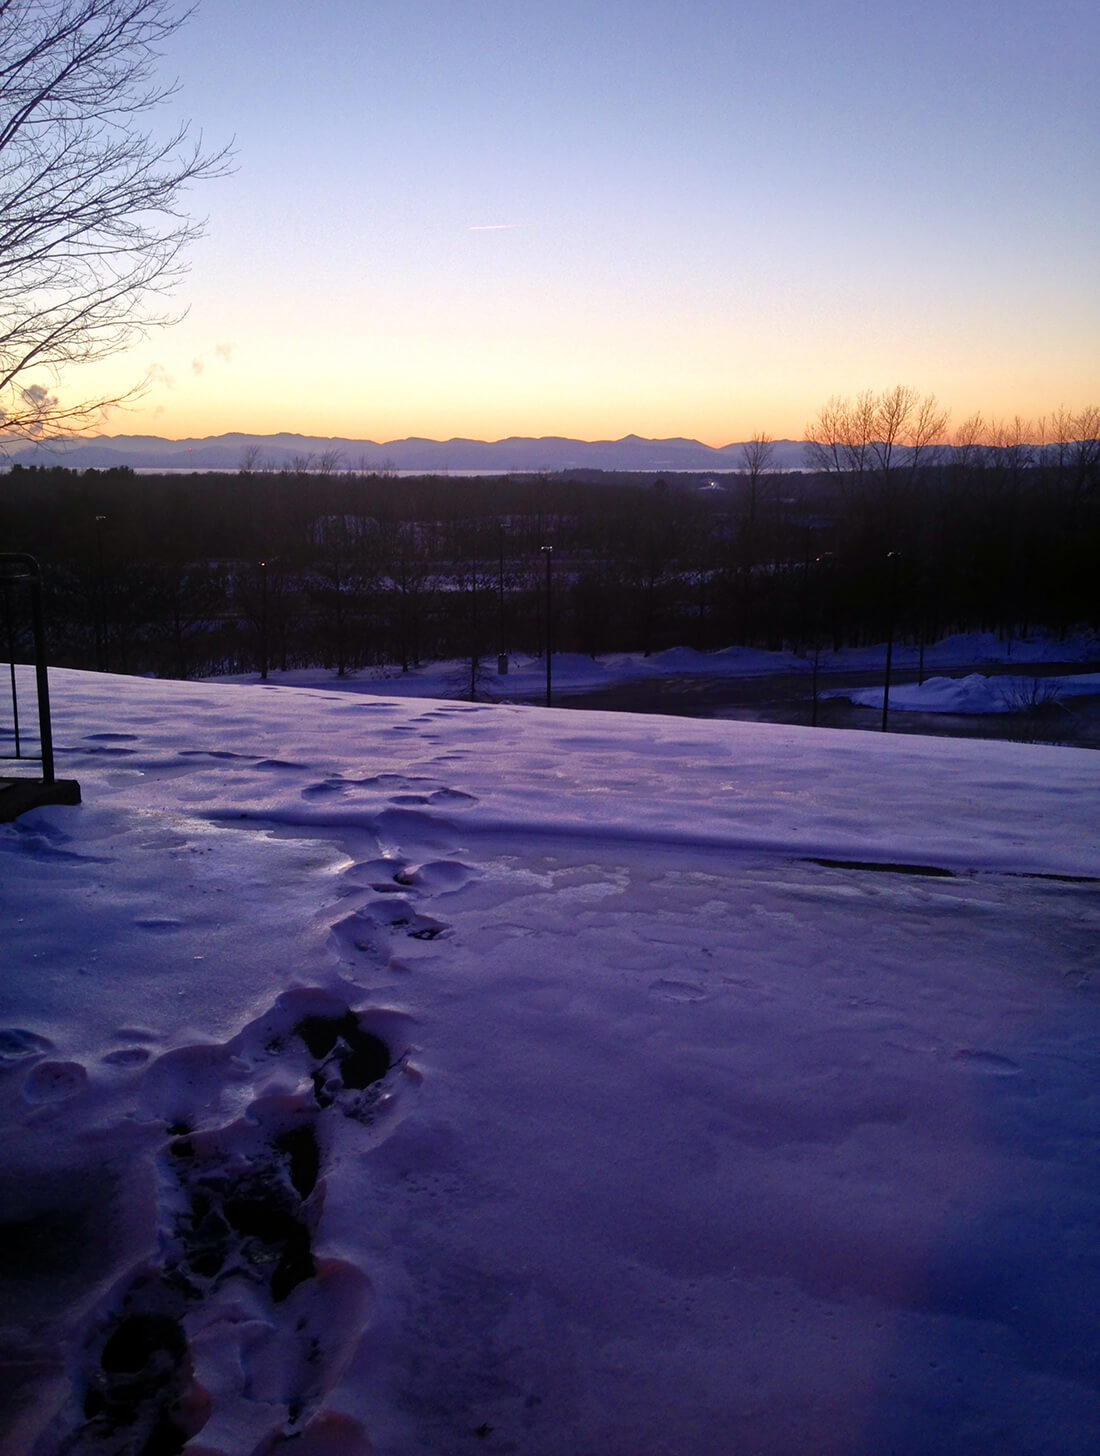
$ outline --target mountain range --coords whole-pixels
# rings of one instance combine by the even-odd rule
[[[91,436],[27,445],[9,455],[12,463],[106,469],[121,466],[143,469],[212,471],[250,469],[318,468],[324,459],[341,469],[438,473],[531,473],[586,469],[621,472],[730,471],[744,468],[743,447],[739,442],[715,448],[692,439],[651,440],[632,435],[613,441],[583,441],[560,437],[514,437],[490,442],[457,437],[443,442],[419,437],[381,442],[282,433],[271,435],[232,433],[211,437],[176,440],[141,435]],[[786,440],[773,442],[770,469],[797,470],[805,464],[805,443]]]

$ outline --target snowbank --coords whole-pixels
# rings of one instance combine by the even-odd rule
[[[552,692],[564,695],[595,691],[619,685],[679,676],[729,678],[811,672],[810,655],[736,647],[705,653],[681,647],[645,656],[639,653],[611,654],[595,659],[579,654],[554,654],[552,662]],[[338,679],[334,672],[312,669],[270,672],[269,681],[273,685],[311,687],[329,686],[353,693],[410,697],[466,698],[469,694],[470,665],[468,660],[427,664],[404,672],[397,666],[362,669]],[[1002,641],[993,634],[970,634],[951,637],[925,647],[924,662],[927,670],[958,668],[982,662],[1036,664],[1088,661],[1100,658],[1100,643],[1084,636],[1065,641],[1044,637]],[[497,676],[495,658],[485,658],[478,675],[478,697],[498,700],[538,698],[545,691],[545,659],[511,653],[507,675]],[[820,672],[877,670],[884,664],[885,644],[818,653]],[[918,647],[896,644],[892,652],[895,670],[916,670],[920,659]],[[256,684],[257,673],[216,679],[228,683]]]
[[[958,679],[931,677],[921,684],[899,684],[890,686],[890,707],[900,710],[932,713],[972,715],[1020,713],[1054,705],[1066,698],[1100,696],[1100,673],[1063,675],[1058,677],[999,676],[991,678],[977,673]],[[858,705],[882,709],[884,688],[880,687],[829,692],[823,696],[844,698]]]

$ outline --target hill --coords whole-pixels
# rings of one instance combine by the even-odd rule
[[[632,435],[616,441],[581,441],[558,437],[515,437],[491,442],[459,438],[443,441],[414,438],[382,442],[283,434],[262,436],[232,433],[215,437],[169,440],[153,436],[95,436],[26,446],[12,451],[10,460],[23,464],[62,464],[78,468],[236,470],[243,467],[281,469],[309,459],[314,468],[325,457],[345,468],[379,471],[529,473],[586,468],[614,471],[728,471],[743,468],[740,443],[715,448],[687,439],[649,440]],[[803,467],[805,447],[801,442],[779,441],[774,444],[773,469],[795,469]]]

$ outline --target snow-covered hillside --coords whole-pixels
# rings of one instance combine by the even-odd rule
[[[551,692],[563,698],[617,686],[681,678],[743,679],[795,674],[810,677],[813,655],[739,647],[707,652],[681,647],[646,655],[638,652],[606,654],[598,659],[581,654],[553,654]],[[1017,685],[1017,696],[1033,679],[1025,669],[1100,659],[1100,642],[1085,634],[1065,641],[1039,635],[1007,642],[988,632],[954,635],[926,646],[922,662],[928,672],[957,670],[979,664],[1019,667],[1025,674]],[[396,666],[365,668],[337,680],[332,673],[316,668],[271,672],[271,682],[285,686],[332,686],[346,692],[407,697],[469,698],[471,667],[469,660],[427,663],[404,672]],[[478,699],[497,700],[540,698],[545,692],[545,659],[511,653],[508,674],[498,677],[494,662],[486,662],[475,676]],[[983,694],[972,690],[961,707],[947,708],[943,694],[909,687],[910,700],[919,711],[1005,712],[1005,685],[993,682]],[[818,655],[820,673],[882,672],[885,659],[885,643],[867,647],[821,650]],[[1067,673],[1058,679],[1060,694],[1096,694],[1096,674]],[[894,672],[914,672],[922,660],[918,646],[900,643],[893,648]],[[235,683],[257,683],[258,673],[217,679]],[[881,687],[866,694],[870,705],[881,706]]]
[[[186,1452],[191,1456],[466,1456],[731,1456],[735,1453],[1075,1453],[1100,1445],[1100,1248],[1099,755],[1081,750],[355,695],[323,689],[169,683],[59,672],[52,675],[59,771],[82,782],[82,806],[38,811],[0,829],[0,1102],[2,1106],[0,1431],[12,1454]]]

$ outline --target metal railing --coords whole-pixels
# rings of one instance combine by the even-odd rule
[[[38,560],[26,553],[0,553],[0,598],[3,608],[3,641],[8,661],[14,752],[0,752],[0,759],[36,761],[41,764],[43,784],[54,785],[55,778],[42,600],[42,578]],[[24,736],[20,719],[19,683],[16,668],[16,608],[23,593],[29,613],[39,732],[38,754],[24,751]]]

